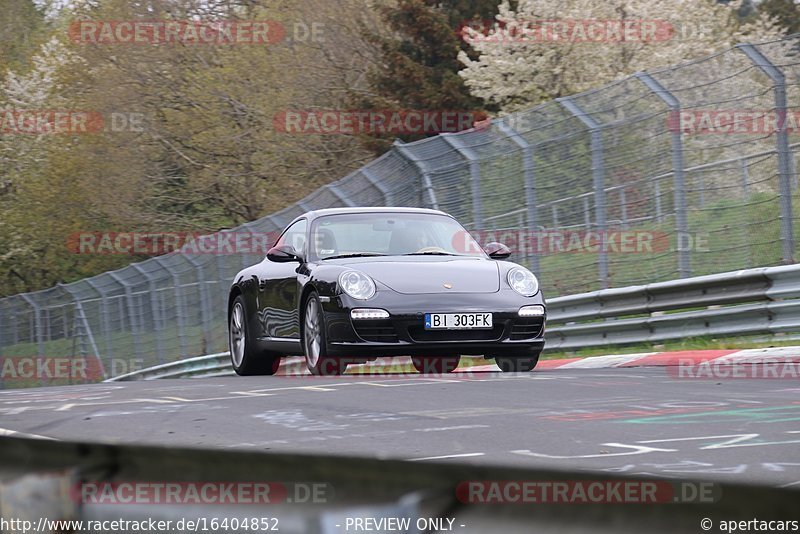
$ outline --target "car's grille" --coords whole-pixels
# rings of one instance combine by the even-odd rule
[[[499,340],[503,333],[504,327],[501,323],[490,329],[460,330],[425,330],[423,326],[412,326],[408,328],[409,335],[415,342],[433,342],[456,341],[492,341]]]
[[[538,337],[543,327],[543,318],[539,317],[533,317],[531,318],[522,318],[515,320],[511,330],[510,339],[513,340],[523,340]]]
[[[392,343],[397,343],[399,339],[391,320],[363,320],[359,321],[353,321],[354,328],[358,336],[364,340],[369,342]]]

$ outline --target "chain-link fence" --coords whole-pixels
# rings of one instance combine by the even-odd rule
[[[427,206],[450,212],[478,235],[480,242],[503,241],[514,249],[514,259],[534,269],[548,297],[793,261],[796,222],[791,209],[797,197],[796,153],[800,97],[800,36],[779,41],[737,47],[690,63],[626,78],[602,88],[541,105],[460,134],[447,134],[409,144],[402,144],[349,176],[320,189],[294,205],[229,232],[275,233],[296,216],[309,210],[337,206]],[[0,300],[0,356],[91,357],[107,377],[133,370],[120,362],[133,361],[137,367],[226,350],[226,306],[228,285],[238,269],[261,260],[262,255],[172,253],[70,284]]]

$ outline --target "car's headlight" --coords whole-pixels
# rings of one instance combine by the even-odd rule
[[[514,267],[508,273],[507,278],[509,286],[521,295],[528,297],[534,296],[538,292],[539,288],[538,280],[536,278],[529,270],[519,267]]]
[[[376,293],[376,287],[374,281],[368,276],[360,271],[350,270],[340,274],[339,279],[339,285],[346,294],[353,298],[360,300],[365,300],[371,298]]]

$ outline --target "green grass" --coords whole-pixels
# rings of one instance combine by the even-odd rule
[[[698,236],[708,241],[690,250],[691,275],[696,276],[761,266],[778,265],[782,263],[782,245],[780,241],[779,199],[771,193],[756,193],[745,199],[724,199],[708,204],[702,209],[694,209],[688,213],[688,225],[693,239]],[[632,225],[628,229],[634,231],[648,231],[667,234],[670,238],[668,249],[664,251],[608,254],[610,287],[623,287],[679,278],[677,243],[674,219],[670,218],[661,224]],[[598,256],[594,253],[572,252],[540,256],[540,276],[546,296],[550,298],[599,289]],[[800,235],[800,217],[793,220],[795,236]]]

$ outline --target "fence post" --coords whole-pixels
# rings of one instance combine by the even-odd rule
[[[203,326],[203,341],[202,354],[208,354],[207,348],[212,341],[211,326],[213,310],[211,308],[211,304],[206,285],[208,281],[205,279],[203,265],[199,262],[189,255],[185,255],[185,259],[195,268],[198,284],[198,288],[200,292],[201,310],[201,315]]]
[[[341,201],[344,206],[349,207],[354,207],[358,204],[355,202],[338,187],[335,182],[324,186],[335,196]]]
[[[137,358],[143,359],[138,324],[138,320],[133,303],[133,295],[130,288],[131,284],[123,279],[118,275],[113,272],[106,273],[119,284],[123,287],[126,296],[128,311],[130,318],[131,332],[134,343],[134,348]]]
[[[764,74],[770,78],[774,86],[775,111],[778,119],[778,127],[776,133],[776,145],[778,158],[779,176],[781,234],[783,262],[787,264],[793,263],[795,245],[794,240],[792,222],[792,170],[791,153],[788,140],[787,117],[787,97],[785,76],[782,71],[769,60],[758,48],[751,44],[746,43],[736,45]]]
[[[537,212],[536,169],[533,146],[519,133],[515,130],[505,121],[499,121],[497,124],[498,129],[505,134],[522,149],[524,181],[524,196],[525,208],[527,216],[527,226],[534,230],[538,227]],[[533,250],[530,256],[532,270],[535,274],[540,275],[540,259],[537,251]],[[532,239],[531,244],[535,247],[540,243],[540,239]]]
[[[108,298],[105,292],[101,291],[98,287],[93,277],[85,278],[86,283],[100,296],[101,302],[101,321],[103,333],[105,341],[105,349],[104,353],[112,367],[111,372],[113,375],[113,347],[110,323],[110,311],[108,305]]]
[[[468,163],[470,171],[470,181],[472,201],[473,227],[477,230],[483,230],[483,215],[480,168],[479,159],[476,153],[471,148],[464,146],[457,134],[453,133],[444,133],[440,135],[444,141],[459,153]]]
[[[690,251],[688,246],[689,238],[685,177],[685,168],[682,133],[680,122],[681,105],[679,100],[658,81],[647,73],[638,72],[634,75],[652,92],[663,101],[670,109],[668,124],[671,134],[672,164],[674,183],[674,195],[676,218],[676,229],[678,249],[678,271],[681,278],[691,277]],[[660,214],[660,197],[657,201],[659,216]]]
[[[136,262],[130,265],[146,278],[148,283],[151,311],[156,342],[157,359],[160,365],[164,363],[164,349],[162,337],[163,332],[163,328],[161,324],[161,315],[157,300],[157,290],[154,281],[148,272],[144,271]]]
[[[92,354],[99,364],[103,378],[109,377],[97,346],[95,340],[93,333],[89,324],[81,301],[73,291],[69,289],[68,285],[59,284],[60,287],[73,298],[75,309],[75,324],[81,324],[87,338]],[[69,356],[74,359],[74,353]],[[95,287],[90,285],[93,289]]]
[[[427,192],[428,198],[428,204],[430,208],[438,210],[439,206],[430,176],[430,173],[427,167],[422,160],[421,160],[406,147],[403,144],[400,140],[395,140],[394,146],[403,158],[411,162],[420,172],[422,177],[423,189]]]
[[[178,274],[171,270],[168,266],[164,264],[161,257],[154,257],[153,260],[161,266],[166,271],[171,275],[173,282],[173,286],[175,298],[175,315],[178,328],[179,356],[182,358],[186,358],[188,354],[184,321],[184,310],[183,293]]]
[[[34,314],[34,327],[38,353],[37,355],[37,359],[45,356],[44,351],[43,329],[41,322],[41,310],[39,305],[31,298],[29,294],[21,294],[20,296],[28,303],[33,310]],[[46,381],[43,375],[40,379],[40,384],[45,385]]]
[[[393,206],[393,200],[391,192],[387,186],[382,182],[368,166],[365,166],[360,169],[361,174],[377,189],[379,190],[384,198],[384,206]]]
[[[609,288],[608,258],[606,242],[607,238],[606,232],[607,228],[606,212],[604,150],[602,138],[602,125],[584,111],[569,97],[556,99],[562,106],[585,125],[589,129],[591,137],[592,168],[595,203],[595,222],[601,237],[598,259],[599,263],[598,267],[601,289]]]

